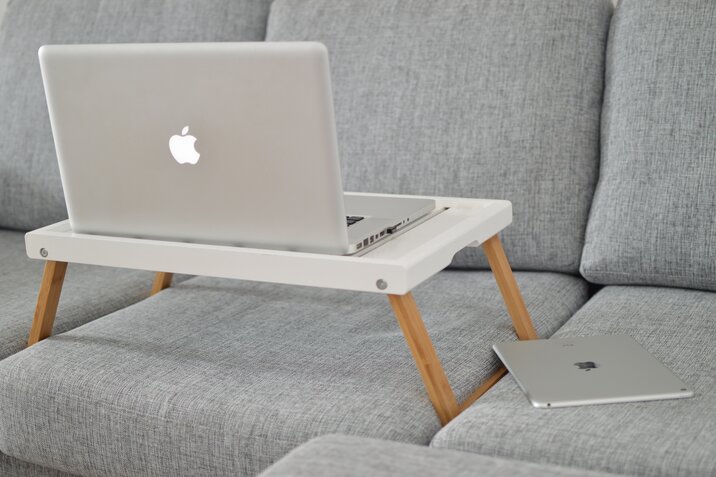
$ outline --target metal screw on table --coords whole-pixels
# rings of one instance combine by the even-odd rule
[[[387,288],[388,284],[387,282],[382,279],[378,279],[376,283],[377,288],[380,290],[384,290]]]
[[[48,256],[48,252],[45,248],[41,248],[40,251],[40,255],[44,258]]]

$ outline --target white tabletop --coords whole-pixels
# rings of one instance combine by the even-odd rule
[[[143,239],[73,233],[67,220],[30,232],[26,234],[26,250],[30,258],[146,270],[351,290],[390,294],[404,294],[449,265],[455,253],[467,246],[477,246],[509,225],[512,219],[512,207],[509,201],[497,200],[431,197],[435,200],[438,209],[447,209],[388,240],[384,243],[360,256],[343,256]]]

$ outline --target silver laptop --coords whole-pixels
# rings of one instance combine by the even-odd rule
[[[682,398],[693,397],[693,391],[668,369],[630,337],[625,335],[601,336],[497,343],[492,347],[529,399],[534,407],[545,408]]]
[[[71,227],[77,232],[212,243],[347,255],[371,247],[434,210],[434,200],[344,196],[339,166],[327,50],[322,44],[311,42],[88,45],[43,46],[38,52]]]

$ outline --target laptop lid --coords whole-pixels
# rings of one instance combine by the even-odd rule
[[[336,140],[327,52],[323,44],[310,42],[270,43],[131,44],[119,45],[63,45],[41,47],[39,54],[47,100],[71,226],[77,232],[207,242],[333,253],[345,253],[348,243]]]
[[[668,369],[651,355],[632,338],[624,335],[601,336],[497,343],[492,347],[535,407],[559,407],[693,397],[693,391]]]

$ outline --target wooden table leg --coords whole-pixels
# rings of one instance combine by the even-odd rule
[[[46,261],[40,289],[38,296],[33,322],[28,341],[28,346],[31,346],[51,335],[55,319],[65,274],[67,267],[67,262]]]
[[[428,394],[442,425],[445,425],[458,414],[458,404],[421,317],[411,292],[404,295],[388,295],[389,300],[412,354],[422,378]]]
[[[522,340],[539,339],[515,279],[501,243],[499,237],[495,235],[483,243],[482,247],[486,256],[506,305],[507,310],[511,317],[518,338]]]
[[[167,288],[171,286],[173,275],[172,273],[164,272],[157,272],[153,283],[150,295],[154,295]]]
[[[44,339],[51,336],[61,292],[65,274],[67,268],[68,262],[46,261],[45,267],[33,321],[28,341],[28,346],[31,346]],[[173,274],[165,272],[157,272],[152,286],[151,295],[155,294],[171,285]]]
[[[489,377],[476,389],[461,403],[460,402],[458,413],[461,413],[468,408],[501,379],[508,373],[505,367],[500,367],[494,374]]]

